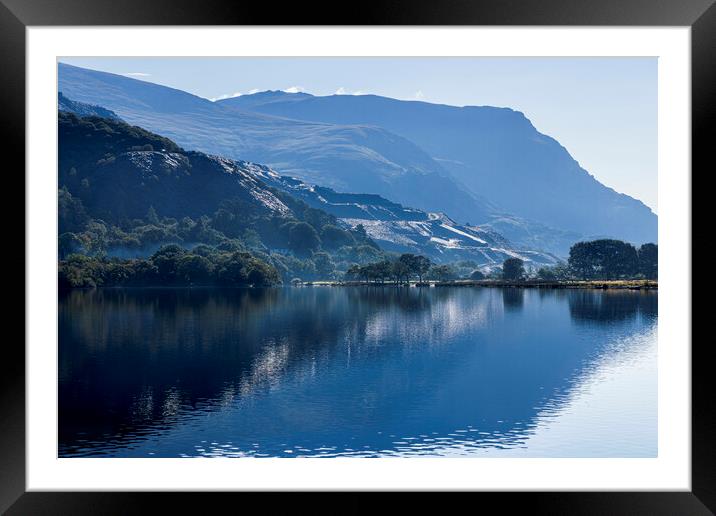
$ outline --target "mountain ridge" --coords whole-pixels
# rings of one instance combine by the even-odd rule
[[[467,220],[479,217],[485,220],[494,209],[490,201],[465,191],[442,167],[411,142],[384,129],[369,125],[312,123],[256,113],[241,112],[181,91],[113,74],[90,70],[59,63],[59,87],[68,97],[81,102],[101,105],[115,112],[126,121],[166,136],[183,146],[211,154],[270,165],[282,173],[342,190],[380,194],[422,209],[445,211],[455,218]]]
[[[656,241],[656,214],[640,201],[602,184],[579,164],[557,140],[538,131],[524,113],[512,109],[489,106],[454,106],[417,101],[403,101],[375,95],[343,95],[313,96],[290,102],[276,95],[268,102],[260,102],[247,95],[219,101],[227,106],[302,120],[333,123],[370,123],[383,127],[416,143],[449,171],[461,183],[491,199],[506,212],[553,227],[574,231],[587,235],[612,233],[633,240]],[[599,205],[600,214],[597,218],[584,207],[590,203]]]
[[[401,101],[373,95],[317,97],[306,93],[289,93],[276,90],[212,101],[178,90],[130,78],[59,64],[59,88],[79,94],[79,101],[107,106],[129,122],[164,134],[186,147],[235,159],[267,164],[280,173],[339,191],[375,194],[427,212],[443,212],[464,225],[474,225],[498,231],[521,247],[542,249],[565,256],[572,242],[606,235],[634,242],[656,241],[657,217],[641,202],[599,183],[592,175],[582,168],[556,140],[537,131],[524,113],[512,109],[487,106],[458,107],[417,101]],[[333,104],[372,103],[357,114]],[[420,120],[437,109],[439,116]],[[396,116],[396,111],[411,112],[410,116]]]

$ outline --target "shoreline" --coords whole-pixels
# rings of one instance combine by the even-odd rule
[[[310,281],[304,282],[297,286],[309,287],[314,286],[348,287],[359,286],[384,287],[420,287],[424,288],[439,287],[480,287],[503,288],[536,288],[559,289],[595,289],[606,290],[610,289],[645,290],[658,290],[658,280],[563,280],[555,281],[533,280],[517,281],[495,280],[466,280],[436,281],[432,280],[421,282],[414,281],[397,283],[391,282],[339,281]]]
[[[269,286],[261,286],[191,285],[144,285],[122,286],[106,286],[59,288],[58,292],[68,292],[74,290],[114,289],[261,289],[284,288],[323,287],[377,287],[404,288],[408,287],[429,288],[452,287],[520,288],[567,289],[626,290],[658,290],[658,280],[575,280],[553,281],[534,280],[518,281],[494,280],[479,280],[425,281],[421,283],[416,281],[396,283],[392,281],[378,282],[325,280],[308,281],[293,285],[289,283]]]

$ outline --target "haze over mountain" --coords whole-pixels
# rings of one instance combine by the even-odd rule
[[[521,257],[531,266],[556,263],[556,259],[548,254],[517,249],[501,235],[481,228],[460,226],[441,213],[427,213],[417,209],[407,208],[376,195],[358,194],[340,194],[323,187],[313,187],[293,178],[282,176],[267,166],[184,150],[169,139],[129,125],[115,118],[77,117],[69,108],[84,112],[92,106],[65,98],[59,116],[59,184],[70,196],[81,201],[81,211],[114,222],[143,218],[151,208],[160,216],[178,219],[189,217],[196,219],[213,214],[228,202],[234,204],[241,203],[242,217],[248,219],[262,215],[293,218],[307,205],[316,211],[334,216],[345,231],[358,232],[359,224],[384,250],[398,252],[418,252],[440,262],[455,260],[471,260],[481,265],[499,265],[508,257]]]
[[[68,98],[85,103],[101,105],[119,115],[123,120],[171,138],[183,147],[232,158],[267,164],[284,174],[298,177],[309,182],[329,186],[341,191],[381,194],[411,206],[432,211],[444,211],[460,221],[486,220],[495,208],[491,203],[469,192],[450,177],[447,171],[413,143],[379,127],[352,124],[342,125],[305,122],[260,114],[242,112],[178,90],[118,75],[84,69],[59,63],[59,88]]]
[[[606,187],[584,170],[556,140],[539,133],[523,114],[506,108],[480,107],[457,107],[391,99],[372,95],[315,97],[305,93],[264,92],[213,102],[182,91],[118,75],[59,64],[59,89],[71,99],[108,108],[122,119],[171,138],[184,147],[241,160],[264,163],[282,175],[296,177],[310,184],[331,188],[337,192],[374,194],[428,213],[441,212],[462,226],[477,226],[500,233],[522,248],[541,249],[565,256],[574,241],[599,237],[614,237],[637,243],[657,240],[657,217],[643,203]]]
[[[511,109],[482,106],[459,107],[415,101],[404,101],[371,95],[296,96],[279,92],[263,92],[221,100],[219,103],[243,110],[315,122],[338,124],[368,124],[382,127],[417,144],[474,193],[483,195],[508,212],[531,221],[584,235],[608,235],[635,242],[657,241],[657,217],[646,205],[627,195],[618,193],[602,184],[580,166],[556,140],[538,132],[524,114]]]

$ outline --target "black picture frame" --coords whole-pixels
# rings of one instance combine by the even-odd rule
[[[25,30],[27,26],[102,25],[454,25],[691,26],[692,39],[692,169],[705,175],[711,167],[712,144],[708,137],[716,122],[716,0],[464,0],[439,2],[434,0],[383,0],[348,8],[341,4],[293,2],[278,6],[267,2],[194,1],[186,0],[69,0],[54,3],[48,0],[0,0],[0,89],[0,111],[6,185],[25,191],[24,180],[25,116]],[[25,492],[25,353],[22,339],[5,337],[0,384],[0,511],[10,515],[41,514],[130,514],[148,512],[148,504],[161,503],[163,513],[175,508],[181,512],[209,508],[209,496],[228,502],[237,497],[256,497],[247,493],[89,493]],[[692,490],[688,492],[625,492],[479,493],[480,501],[498,502],[502,511],[525,510],[561,514],[714,514],[716,510],[716,465],[714,409],[711,398],[716,386],[710,370],[713,364],[709,340],[694,340],[692,348]],[[374,507],[373,495],[352,495],[339,512],[364,512]],[[316,504],[303,498],[304,504],[292,502],[294,509],[303,506],[315,512]],[[19,268],[20,253],[25,259],[24,251],[15,250],[13,267]],[[30,309],[14,295],[16,309]],[[411,500],[424,504],[420,494]],[[10,157],[17,159],[12,167],[8,165]],[[25,232],[16,242],[24,242]]]

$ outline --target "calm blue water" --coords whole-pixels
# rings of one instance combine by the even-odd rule
[[[257,290],[225,289],[143,289],[76,291],[61,295],[59,307],[59,456],[139,457],[230,456],[241,457],[392,456],[654,457],[657,453],[657,292],[494,288],[306,287]]]

